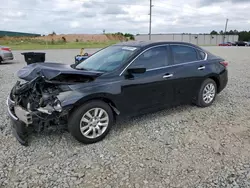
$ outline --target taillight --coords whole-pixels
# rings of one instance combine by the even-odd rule
[[[228,62],[224,61],[221,61],[223,62],[219,62],[226,67],[228,66]]]
[[[11,49],[6,47],[2,47],[1,50],[6,51],[11,51]]]

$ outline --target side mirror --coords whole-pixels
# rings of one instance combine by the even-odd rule
[[[130,74],[142,74],[146,72],[146,68],[139,67],[137,68],[131,68],[127,69],[127,72]]]

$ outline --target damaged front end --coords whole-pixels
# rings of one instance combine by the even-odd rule
[[[42,132],[40,131],[51,129],[66,128],[67,124],[67,117],[70,107],[62,108],[61,103],[58,97],[59,94],[67,91],[67,86],[64,87],[56,82],[52,82],[47,80],[42,76],[37,76],[37,77],[28,82],[22,83],[19,81],[16,82],[9,95],[7,100],[8,112],[12,120],[12,126],[13,132],[19,142],[23,145],[28,145],[28,135],[29,131]]]

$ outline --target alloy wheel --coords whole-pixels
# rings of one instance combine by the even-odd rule
[[[207,104],[211,103],[213,100],[215,96],[215,85],[213,83],[209,83],[204,87],[203,94],[203,101]]]
[[[109,124],[109,118],[108,114],[104,109],[100,108],[93,108],[89,110],[82,116],[80,123],[80,129],[82,134],[86,137],[92,139],[96,138],[100,136],[104,133],[107,128]]]

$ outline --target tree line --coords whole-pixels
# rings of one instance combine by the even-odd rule
[[[229,35],[239,35],[239,41],[250,41],[250,31],[244,31],[232,30],[224,32],[222,30],[219,32],[218,32],[214,30],[209,33],[212,35],[224,34]]]
[[[135,40],[134,35],[130,33],[126,33],[118,32],[114,34],[119,35],[129,38],[131,40]]]

